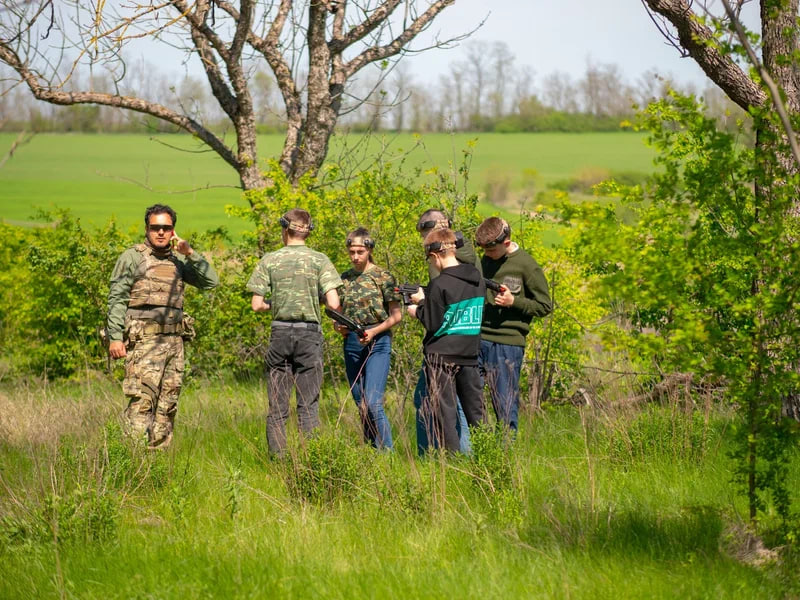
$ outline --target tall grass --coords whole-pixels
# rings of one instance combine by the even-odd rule
[[[795,594],[799,591],[784,557],[756,566],[744,549],[749,545],[740,523],[741,502],[732,492],[727,454],[729,414],[716,406],[688,409],[669,405],[613,412],[612,407],[552,407],[536,415],[525,414],[515,443],[489,428],[474,432],[472,456],[414,458],[411,406],[402,404],[403,394],[389,394],[388,403],[398,443],[394,453],[377,452],[362,444],[356,409],[342,391],[327,387],[322,401],[324,424],[319,436],[310,440],[292,439],[287,459],[269,458],[264,439],[265,390],[262,383],[191,383],[182,397],[174,446],[164,453],[144,453],[123,436],[118,422],[123,400],[116,383],[100,378],[77,384],[5,386],[0,397],[0,598],[47,597],[115,598],[408,597],[522,598],[717,597],[760,598]]]

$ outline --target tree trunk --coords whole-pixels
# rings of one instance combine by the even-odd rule
[[[745,110],[756,108],[768,108],[772,102],[757,82],[734,61],[729,54],[724,53],[716,42],[714,33],[692,9],[692,3],[687,0],[645,0],[649,9],[667,19],[675,27],[675,36],[670,39],[680,46],[727,95],[732,100]],[[796,117],[800,111],[800,96],[798,86],[797,54],[800,50],[796,25],[798,14],[798,0],[760,0],[761,36],[761,58],[764,67],[783,93],[782,99],[789,114]],[[756,156],[763,173],[761,180],[754,182],[757,206],[765,206],[779,197],[796,199],[786,209],[786,219],[800,218],[800,187],[790,181],[800,170],[790,150],[786,133],[768,121],[756,117]],[[785,397],[783,403],[783,413],[800,421],[800,390]],[[787,195],[786,184],[796,188]]]

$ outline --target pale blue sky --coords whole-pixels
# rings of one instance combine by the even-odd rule
[[[649,69],[655,69],[660,75],[673,78],[680,83],[693,83],[701,90],[709,81],[692,59],[680,57],[679,52],[664,39],[647,13],[641,0],[456,0],[453,5],[445,9],[428,30],[412,43],[417,47],[428,45],[437,33],[443,39],[472,30],[485,18],[486,22],[470,39],[492,42],[499,40],[505,41],[515,56],[517,66],[528,65],[535,71],[534,88],[547,75],[555,71],[565,72],[575,80],[583,76],[588,61],[597,64],[617,64],[629,83]],[[464,57],[464,45],[469,43],[469,39],[460,46],[449,50],[433,50],[405,58],[417,83],[435,83],[452,62]],[[172,70],[178,62],[164,59],[171,52],[160,44],[144,50],[145,59],[152,64]],[[189,66],[190,71],[202,77],[199,65],[194,59]],[[752,24],[757,19],[746,15],[745,21]],[[719,3],[711,0],[708,5],[719,7]],[[752,11],[751,3],[746,9]]]
[[[444,36],[470,29],[479,23],[484,16],[489,15],[485,25],[474,35],[474,39],[489,41],[504,40],[517,58],[517,65],[528,64],[535,70],[538,79],[556,70],[566,72],[576,79],[583,74],[588,60],[597,63],[616,63],[630,81],[653,67],[662,75],[672,74],[679,82],[696,82],[701,87],[705,86],[706,77],[691,59],[680,57],[678,51],[667,43],[658,31],[639,0],[456,0],[455,4],[445,10],[429,33],[440,30]],[[413,60],[414,72],[424,81],[429,73],[444,72],[449,62],[459,57],[461,50],[430,52]]]

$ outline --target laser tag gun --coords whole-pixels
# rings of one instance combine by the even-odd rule
[[[419,284],[401,284],[401,285],[394,287],[394,291],[402,295],[404,305],[410,305],[415,303],[411,299],[411,295],[417,293],[421,287]]]
[[[340,312],[326,306],[324,310],[328,316],[341,325],[346,327],[351,331],[355,332],[360,338],[365,339],[367,336],[366,331],[359,323]]]
[[[484,281],[487,289],[491,290],[496,293],[500,293],[504,292],[507,288],[503,285],[491,279],[485,278],[484,277]]]

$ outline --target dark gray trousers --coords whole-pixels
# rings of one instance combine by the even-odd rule
[[[286,422],[289,416],[289,403],[292,387],[295,388],[299,429],[305,435],[319,426],[318,403],[323,371],[322,353],[323,337],[322,332],[301,328],[272,326],[267,361],[269,410],[266,422],[267,436],[270,452],[280,454],[284,452],[286,445]]]
[[[448,451],[458,452],[460,448],[460,441],[458,429],[458,405],[459,399],[470,428],[486,422],[480,374],[477,365],[459,365],[442,361],[434,355],[425,355],[425,370],[428,386],[428,397],[423,400],[423,412],[432,417],[433,430],[435,437]]]

